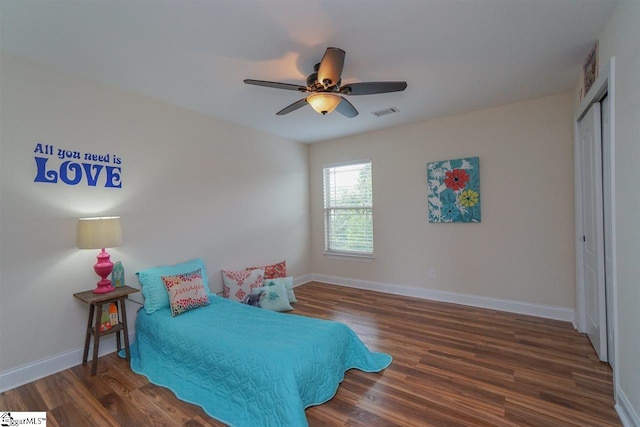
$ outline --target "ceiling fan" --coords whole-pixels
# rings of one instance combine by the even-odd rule
[[[329,46],[326,50],[320,63],[314,65],[314,72],[307,77],[307,86],[293,84],[249,79],[245,79],[243,83],[280,89],[292,90],[311,94],[293,103],[276,113],[278,115],[284,115],[310,104],[314,110],[321,114],[325,115],[335,110],[349,118],[357,116],[358,112],[352,104],[341,95],[366,95],[402,91],[406,89],[407,83],[403,81],[387,81],[354,83],[341,85],[341,75],[344,63],[345,50]]]

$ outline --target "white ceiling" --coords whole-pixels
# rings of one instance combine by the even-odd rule
[[[8,53],[239,124],[298,141],[309,143],[574,90],[583,62],[617,0],[184,0],[180,1],[106,0],[0,0],[0,49]],[[303,84],[329,45],[346,50],[342,84],[363,81],[404,80],[409,84],[405,92],[348,97],[361,114],[351,120],[335,112],[323,117],[308,107],[278,117],[274,113],[304,96],[297,92],[242,84],[245,78]],[[395,106],[400,112],[376,118],[371,112]]]

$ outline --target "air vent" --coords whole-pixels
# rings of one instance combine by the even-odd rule
[[[399,111],[397,107],[391,107],[386,109],[373,112],[371,113],[374,115],[378,117],[384,116],[389,114],[396,113]]]

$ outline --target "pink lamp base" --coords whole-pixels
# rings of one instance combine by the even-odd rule
[[[94,269],[96,273],[101,277],[101,280],[97,282],[97,286],[92,292],[98,294],[103,294],[111,292],[116,289],[111,284],[111,280],[107,279],[107,276],[112,272],[114,264],[110,261],[110,256],[103,247],[101,252],[97,257],[98,262],[94,265]]]
[[[109,293],[115,290],[115,289],[116,288],[111,285],[111,281],[107,281],[107,283],[105,284],[101,284],[102,280],[97,283],[97,287],[93,290],[93,293],[98,294],[104,294]]]

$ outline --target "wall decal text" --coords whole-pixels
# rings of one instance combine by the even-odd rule
[[[69,185],[77,185],[83,182],[92,187],[101,186],[108,188],[122,188],[121,171],[122,158],[108,152],[108,154],[84,152],[60,148],[56,150],[54,146],[49,144],[36,143],[34,151],[34,158],[36,166],[36,175],[33,182],[54,183],[60,182]]]

